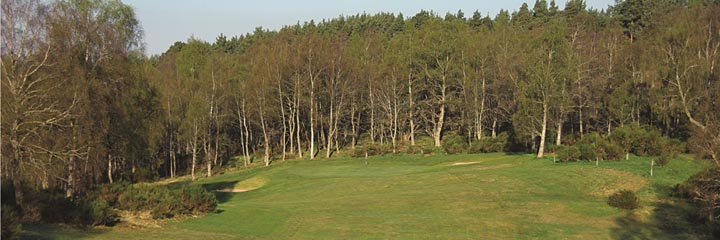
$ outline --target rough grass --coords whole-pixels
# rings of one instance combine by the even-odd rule
[[[79,230],[54,226],[30,226],[28,236],[50,236],[56,239],[355,239],[506,239],[510,238],[529,239],[688,239],[704,237],[693,231],[692,224],[675,219],[681,227],[668,229],[658,212],[681,209],[679,205],[665,198],[671,186],[684,180],[705,166],[684,156],[671,161],[666,167],[655,167],[653,177],[649,176],[649,158],[632,157],[629,161],[592,163],[588,162],[556,164],[550,159],[535,159],[530,155],[496,154],[438,156],[394,155],[370,158],[367,166],[364,159],[342,158],[327,160],[297,160],[274,164],[270,167],[238,171],[194,182],[212,190],[231,188],[252,188],[256,190],[239,193],[216,193],[220,202],[219,212],[205,216],[166,222],[159,228],[151,227],[140,229],[122,227]],[[636,190],[642,207],[631,213],[616,209],[607,204],[607,197],[618,189]]]

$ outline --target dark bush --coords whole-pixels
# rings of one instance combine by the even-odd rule
[[[157,180],[158,174],[148,167],[141,167],[136,169],[136,170],[133,174],[133,180],[134,178],[136,182],[151,182]]]
[[[604,140],[600,143],[598,143],[598,147],[596,147],[596,152],[598,152],[599,157],[600,157],[605,160],[622,160],[624,156],[625,152],[623,148],[614,142]]]
[[[671,159],[672,158],[666,155],[660,155],[655,161],[656,164],[662,167],[666,166],[670,161]]]
[[[370,156],[381,156],[386,154],[392,152],[391,146],[380,144],[367,144],[369,145],[361,146],[356,146],[351,155],[353,157],[361,157]]]
[[[402,151],[408,154],[420,154],[422,152],[422,148],[420,146],[416,145],[406,145],[404,151]]]
[[[661,152],[661,156],[666,156],[670,158],[674,158],[678,156],[680,153],[684,152],[686,148],[685,144],[681,141],[677,139],[665,139],[667,140],[663,142],[663,147]]]
[[[684,199],[695,207],[697,212],[693,214],[701,217],[696,218],[711,224],[710,225],[716,230],[720,230],[720,207],[720,168],[712,168],[696,174],[684,182],[675,186],[673,195]]]
[[[164,186],[156,186],[138,185],[130,188],[118,198],[119,208],[134,211],[151,211],[153,218],[170,218],[179,214],[186,214],[208,212],[215,210],[217,203],[215,195],[198,186],[185,186],[179,189],[171,190]]]
[[[423,148],[423,153],[427,155],[441,155],[446,154],[445,149],[441,147],[428,146]]]
[[[596,133],[587,133],[589,134],[585,134],[577,143],[578,144],[585,144],[594,145],[602,140],[602,136],[600,134]]]
[[[119,221],[119,216],[111,206],[107,202],[103,200],[98,199],[91,202],[89,208],[91,219],[93,225],[100,225],[111,226]]]
[[[16,208],[12,205],[6,204],[1,204],[1,223],[0,225],[2,230],[0,238],[3,239],[16,239],[18,233],[22,232],[22,227],[20,223],[20,217],[18,213]]]
[[[1,201],[0,202],[4,205],[16,206],[15,205],[15,196],[14,189],[12,183],[12,179],[7,178],[3,178],[0,184],[0,197]]]
[[[642,125],[644,126],[631,125],[616,129],[612,134],[610,138],[612,141],[625,148],[629,149],[630,152],[639,156],[659,156],[663,154],[672,158],[676,157],[681,152],[685,151],[685,147],[683,143],[676,139],[671,139],[662,135],[660,131],[650,126]]]
[[[205,189],[199,186],[185,186],[178,190],[178,198],[184,207],[191,212],[209,212],[214,211],[218,203],[215,195],[209,192]]]
[[[615,207],[628,210],[637,209],[639,206],[639,201],[634,192],[629,190],[620,190],[609,197],[608,202],[609,205]]]
[[[593,161],[596,160],[597,155],[596,154],[595,148],[593,145],[589,144],[582,143],[577,145],[577,147],[580,153],[580,159],[583,160]]]
[[[446,134],[445,137],[442,142],[443,147],[446,153],[453,154],[461,153],[465,152],[468,146],[468,144],[466,138],[454,132],[449,132],[451,133]]]
[[[544,151],[546,153],[556,153],[562,145],[555,145],[555,143],[553,142],[546,142],[545,148]]]
[[[81,226],[91,224],[91,216],[89,216],[87,207],[79,200],[75,202],[71,199],[66,197],[65,192],[58,189],[51,189],[53,190],[34,191],[30,194],[26,194],[26,198],[31,199],[30,202],[24,205],[28,212],[33,212],[40,215],[38,220],[48,223],[66,223]]]
[[[482,153],[499,152],[503,152],[507,150],[506,147],[508,143],[508,138],[509,138],[507,133],[503,132],[494,138],[490,137],[483,137],[482,140],[476,141],[471,144],[468,148],[467,153]]]
[[[562,145],[558,147],[557,155],[560,161],[563,162],[577,161],[580,160],[581,155],[580,151],[577,147],[573,146],[564,146]]]
[[[128,189],[129,183],[122,181],[124,182],[118,182],[110,184],[103,184],[97,188],[97,199],[105,201],[108,205],[113,206],[117,204],[119,196]]]
[[[173,206],[173,202],[168,200],[173,199],[170,190],[165,186],[134,185],[126,190],[124,193],[119,196],[118,207],[125,210],[136,211],[152,210],[160,207]]]

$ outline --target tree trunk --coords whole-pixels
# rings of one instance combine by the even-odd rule
[[[172,148],[173,145],[171,144],[171,148],[170,152],[171,156],[170,155],[171,161],[171,178],[174,178],[176,175],[177,167],[177,163],[176,154],[174,148]]]
[[[244,150],[245,166],[247,166],[251,163],[250,150],[249,146],[250,142],[249,143],[250,138],[250,134],[249,129],[247,123],[247,116],[245,108],[245,103],[243,100],[242,105],[242,113],[243,111],[242,118],[242,122],[244,130],[244,145],[243,143]]]
[[[497,125],[497,117],[495,117],[493,118],[492,131],[491,136],[492,138],[496,138],[497,134],[497,129],[496,131]]]
[[[326,141],[326,158],[330,158],[331,151],[332,147],[332,142],[334,131],[333,124],[334,124],[333,120],[334,114],[334,101],[331,99],[333,98],[331,95],[328,123],[328,127]]]
[[[539,146],[538,151],[537,158],[542,158],[544,154],[545,141],[546,137],[547,125],[548,105],[546,101],[544,101],[543,104],[543,119]]]
[[[434,131],[433,135],[434,139],[434,146],[436,147],[440,147],[442,146],[441,139],[442,129],[444,122],[445,107],[443,103],[440,108],[440,113],[438,114],[438,118]]]
[[[287,142],[287,127],[285,109],[283,101],[282,90],[281,86],[279,81],[278,87],[279,93],[279,99],[281,111],[281,119],[283,126],[282,140],[281,144],[282,148],[282,161],[286,160]]]
[[[408,75],[408,91],[409,107],[409,111],[408,116],[409,114],[410,135],[410,142],[411,146],[415,146],[415,135],[414,114],[414,104],[412,86],[412,71],[411,69]]]
[[[370,134],[371,142],[375,144],[375,126],[374,109],[375,111],[373,92],[372,83],[369,83],[369,95],[368,95],[370,102],[370,109],[371,113],[370,120]]]
[[[270,150],[269,137],[267,131],[264,115],[264,113],[260,113],[261,127],[263,132],[264,142],[264,158],[265,166],[269,166],[270,164]]]
[[[300,113],[300,94],[299,89],[300,81],[298,76],[296,82],[295,98],[295,102],[294,106],[295,108],[296,132],[296,141],[298,153],[298,157],[301,158],[303,157],[303,153],[302,148],[300,130],[301,132]]]
[[[215,166],[219,166],[218,165],[219,146],[219,132],[220,128],[218,125],[217,114],[216,117],[216,121],[215,138],[213,152],[213,163]],[[222,161],[220,161],[219,165],[222,166]]]
[[[19,172],[19,160],[13,159],[13,166],[12,166],[14,175],[12,176],[12,180],[13,188],[15,196],[15,202],[21,212],[24,210],[24,195],[22,183]],[[15,155],[15,158],[16,158],[21,155]]]
[[[112,161],[112,155],[110,154],[107,155],[108,167],[108,171],[107,171],[109,183],[112,184],[113,182],[113,178],[112,174],[113,170]]]
[[[556,145],[559,146],[561,145],[562,129],[562,124],[563,126],[562,120],[559,120],[558,124],[557,122],[557,132]]]
[[[582,138],[584,133],[583,118],[583,114],[582,107],[580,107],[579,110],[579,127],[580,137]]]
[[[210,144],[211,143],[207,142],[203,145],[207,146],[205,148],[205,157],[207,165],[207,177],[211,177],[212,175],[212,161],[210,161],[210,156],[212,151],[209,146]]]
[[[70,162],[68,165],[68,173],[67,181],[66,196],[67,198],[71,198],[75,193],[75,189],[76,181],[75,176],[76,160],[77,156],[73,156],[71,157],[70,158]]]
[[[314,118],[314,80],[311,71],[310,83],[311,81],[310,100],[310,113],[309,111],[310,119],[310,159],[314,159],[315,153],[315,144],[314,140],[315,140]]]
[[[355,118],[355,116],[356,108],[355,103],[356,105],[354,97],[352,100],[351,107],[351,148],[354,149],[355,149],[356,145],[357,131],[356,122],[358,122],[359,122],[359,118],[360,114],[358,111],[358,120],[356,121]]]
[[[442,147],[441,139],[442,131],[444,123],[446,98],[446,90],[447,88],[446,83],[447,79],[445,73],[442,76],[441,91],[440,106],[440,111],[437,116],[437,120],[433,134],[434,140],[434,147]]]
[[[399,106],[397,93],[396,89],[393,89],[394,102],[393,113],[393,130],[392,137],[393,153],[397,153],[397,141],[396,141],[398,133],[398,116],[399,112],[398,110]]]
[[[481,86],[482,96],[480,100],[480,107],[479,112],[476,108],[476,134],[477,140],[482,140],[483,134],[483,118],[485,103],[485,78],[482,78]],[[477,93],[473,95],[475,95],[475,99],[476,103],[478,101],[477,97]]]
[[[197,162],[197,134],[198,130],[197,123],[194,123],[194,127],[193,138],[191,145],[192,149],[192,158],[191,175],[192,181],[195,181],[196,179],[195,174],[195,170]]]

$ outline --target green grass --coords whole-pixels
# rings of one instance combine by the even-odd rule
[[[681,222],[665,228],[659,210],[677,210],[684,206],[665,198],[671,187],[704,168],[704,164],[684,156],[676,159],[666,166],[655,168],[653,177],[649,176],[649,158],[633,157],[629,161],[593,163],[587,162],[556,164],[550,159],[535,159],[530,155],[496,154],[436,156],[394,155],[370,158],[367,166],[364,159],[342,158],[326,160],[297,160],[277,163],[269,167],[238,171],[194,182],[211,189],[251,186],[258,189],[240,193],[218,193],[220,212],[198,217],[166,222],[160,227],[133,229],[122,227],[83,230],[45,226],[29,226],[28,234],[49,235],[56,239],[354,239],[607,239],[684,239],[700,237],[690,223]],[[642,207],[631,214],[606,205],[607,196],[622,187],[637,191]],[[452,165],[458,162],[476,162],[464,165]]]

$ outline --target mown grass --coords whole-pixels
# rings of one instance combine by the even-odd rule
[[[671,187],[704,168],[704,164],[685,156],[677,158],[665,167],[655,167],[653,177],[649,176],[650,158],[633,157],[628,161],[602,162],[596,167],[594,162],[553,163],[552,159],[536,159],[529,155],[497,154],[420,156],[414,155],[391,155],[369,158],[367,166],[364,159],[345,158],[312,160],[295,160],[275,164],[270,167],[238,171],[194,182],[210,189],[242,187],[260,188],[240,193],[218,193],[219,211],[206,216],[166,222],[162,226],[133,229],[122,227],[83,230],[43,226],[30,227],[29,232],[58,239],[372,239],[604,239],[612,238],[623,239],[684,239],[705,237],[681,217],[671,219],[673,228],[664,227],[668,219],[658,215],[658,210],[666,210],[668,203],[673,211],[684,207],[666,198]],[[621,188],[637,190],[642,208],[631,213],[607,206],[607,196]],[[459,162],[470,163],[463,165],[452,165]]]

